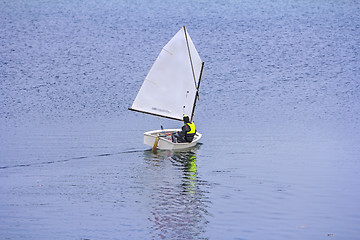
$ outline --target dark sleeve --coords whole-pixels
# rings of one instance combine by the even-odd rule
[[[182,127],[182,131],[186,133],[186,132],[190,131],[190,127],[186,124]]]

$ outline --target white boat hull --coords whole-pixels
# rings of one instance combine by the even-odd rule
[[[201,134],[197,132],[192,142],[190,143],[176,143],[172,142],[171,137],[171,133],[178,132],[176,131],[181,131],[181,129],[166,129],[162,130],[157,130],[146,132],[144,134],[144,144],[149,145],[147,146],[153,147],[157,136],[160,136],[158,141],[157,148],[157,149],[166,150],[173,150],[184,149],[193,147],[197,144],[200,139],[202,135]]]

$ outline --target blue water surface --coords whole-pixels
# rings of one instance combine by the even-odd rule
[[[0,7],[0,239],[277,239],[360,239],[360,209],[360,3],[350,0],[330,1],[261,1],[236,0],[224,1],[180,1],[74,0],[48,1],[2,0]],[[156,129],[180,127],[182,123],[128,111],[148,71],[164,45],[185,24],[205,65],[194,121],[203,138],[195,148],[180,152],[164,151],[152,152],[143,143],[143,132]]]

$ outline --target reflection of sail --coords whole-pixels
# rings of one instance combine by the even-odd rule
[[[208,214],[207,207],[208,200],[205,191],[202,187],[206,187],[206,183],[200,180],[197,175],[196,158],[196,149],[186,152],[180,152],[162,151],[155,155],[149,151],[145,153],[145,159],[149,168],[155,176],[148,181],[151,188],[151,206],[150,215],[148,218],[151,223],[152,235],[152,239],[201,239],[205,237],[201,235],[205,232],[206,222],[206,218]]]

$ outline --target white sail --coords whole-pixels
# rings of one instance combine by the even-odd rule
[[[145,79],[130,109],[137,111],[174,119],[181,120],[184,114],[192,117],[192,114],[198,89],[199,80],[201,74],[202,62],[198,53],[185,27],[182,27],[175,35],[163,48],[150,70]]]

